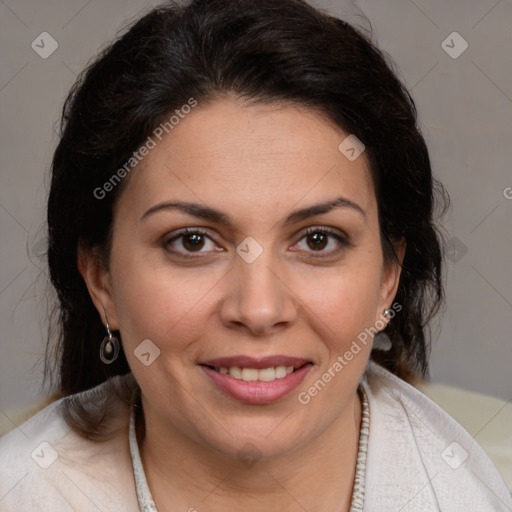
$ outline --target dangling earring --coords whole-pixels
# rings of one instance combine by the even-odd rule
[[[392,343],[388,335],[381,331],[375,335],[373,341],[372,350],[376,350],[386,352],[392,349]]]
[[[101,344],[99,353],[101,361],[105,364],[110,364],[114,362],[118,357],[120,349],[120,344],[119,340],[117,336],[113,336],[107,319],[106,314],[105,313],[105,317],[107,334],[103,339]]]

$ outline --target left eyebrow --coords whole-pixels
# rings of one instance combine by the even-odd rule
[[[177,210],[189,215],[204,219],[230,227],[232,227],[233,223],[229,216],[220,211],[198,203],[177,201],[160,203],[152,207],[141,216],[141,221],[154,214],[161,211],[173,210]],[[366,220],[366,213],[359,205],[343,197],[338,198],[297,210],[288,215],[284,222],[284,226],[299,222],[313,216],[325,214],[336,208],[344,207],[352,209],[361,214]]]
[[[350,208],[360,213],[366,221],[366,213],[359,205],[343,197],[338,197],[338,198],[322,203],[314,205],[292,212],[286,219],[284,223],[285,226],[302,221],[310,217],[325,214],[333,210],[333,209],[343,207]]]

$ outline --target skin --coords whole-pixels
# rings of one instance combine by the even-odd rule
[[[375,325],[396,294],[401,267],[383,262],[376,199],[365,153],[351,163],[337,148],[347,134],[324,116],[303,107],[279,104],[248,105],[230,96],[197,107],[154,148],[133,173],[115,206],[113,237],[108,270],[91,251],[80,251],[79,267],[102,319],[104,309],[112,328],[120,330],[124,351],[141,390],[147,437],[139,443],[149,486],[159,510],[220,510],[348,511],[357,457],[361,409],[357,389],[371,351],[370,343],[305,406],[296,399],[327,371],[365,328]],[[259,357],[276,354],[303,357],[314,363],[299,388],[274,404],[256,405],[243,404],[220,391],[196,363],[221,356],[248,355]],[[176,200],[194,202],[220,210],[232,220],[232,227],[167,208],[141,217],[155,205]],[[341,196],[358,205],[364,213],[346,206],[287,225],[283,221],[293,211]],[[319,251],[305,229],[325,227],[348,238],[350,245],[342,245],[330,236]],[[133,354],[138,345],[148,337],[162,351],[150,366],[144,366]],[[250,235],[264,250],[253,263],[248,263],[235,252],[238,245]],[[167,242],[182,228],[200,228],[209,234],[195,251],[187,237]],[[248,442],[256,447],[259,459],[250,465],[241,461],[240,452]],[[401,262],[405,247],[399,244],[394,248]]]

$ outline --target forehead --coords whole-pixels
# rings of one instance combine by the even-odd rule
[[[332,199],[341,195],[359,204],[364,210],[371,209],[375,201],[372,182],[365,154],[350,162],[338,148],[348,135],[324,115],[304,107],[287,104],[268,104],[248,105],[235,98],[225,99],[198,106],[185,116],[160,140],[154,137],[156,144],[138,165],[121,197],[120,203],[129,201],[131,209],[142,210],[164,200],[180,199],[206,203],[224,210],[231,208],[248,210],[249,206],[260,207],[261,214],[271,214],[276,211],[267,209],[289,204],[305,206],[318,201]]]

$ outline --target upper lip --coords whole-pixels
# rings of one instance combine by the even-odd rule
[[[312,361],[303,358],[280,355],[270,356],[258,358],[242,355],[238,356],[222,357],[199,362],[200,365],[210,366],[216,368],[228,368],[233,367],[261,369],[272,367],[285,366],[298,368]]]

